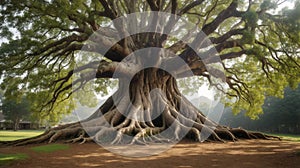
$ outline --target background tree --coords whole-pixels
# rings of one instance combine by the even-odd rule
[[[4,98],[2,102],[2,112],[4,115],[6,120],[11,121],[12,121],[13,125],[13,130],[16,131],[19,129],[19,122],[25,119],[29,119],[30,113],[30,106],[29,101],[25,98],[27,97],[23,97],[21,100],[13,99],[6,99]]]
[[[88,140],[107,140],[112,143],[145,143],[152,141],[176,140],[184,132],[188,132],[188,136],[198,141],[206,140],[203,135],[210,134],[209,140],[235,140],[239,138],[267,138],[263,134],[248,132],[242,129],[224,127],[208,119],[183,96],[178,89],[176,79],[190,76],[185,73],[186,66],[179,65],[170,73],[154,68],[149,68],[136,73],[137,68],[147,61],[155,65],[170,65],[175,60],[179,58],[185,62],[200,81],[209,81],[211,86],[221,90],[234,99],[227,102],[227,106],[232,106],[234,113],[245,109],[250,117],[254,118],[263,111],[261,107],[266,96],[270,95],[281,96],[286,85],[294,87],[299,84],[299,55],[300,5],[299,1],[294,1],[293,8],[278,9],[279,5],[286,1],[256,0],[243,1],[237,0],[213,1],[199,0],[149,0],[145,1],[133,0],[126,1],[108,0],[76,0],[32,1],[20,2],[15,0],[1,1],[1,35],[8,41],[1,44],[0,72],[3,79],[3,86],[8,93],[21,86],[33,93],[33,99],[37,101],[36,105],[40,107],[42,116],[48,116],[58,111],[54,108],[65,107],[60,113],[66,113],[73,109],[78,101],[97,99],[91,92],[84,92],[68,105],[60,103],[72,98],[80,88],[90,89],[96,87],[98,92],[105,93],[107,88],[111,81],[106,78],[118,78],[118,90],[91,116],[80,123],[75,123],[55,128],[36,138],[21,142],[21,144],[45,141],[53,142],[59,139]],[[131,25],[111,23],[110,21],[129,13],[146,11],[162,11],[177,15],[161,21],[145,22],[143,18],[134,20]],[[205,33],[211,43],[206,43],[207,38],[203,38],[202,34],[193,34],[194,27],[187,31],[183,31],[177,34],[186,34],[186,42],[175,39],[167,35],[179,27],[174,26],[180,17],[196,24],[198,29]],[[121,40],[113,41],[114,37],[127,34],[126,29],[137,24],[156,27],[161,33],[148,32],[127,36]],[[171,52],[171,56],[164,56],[159,53],[153,53],[149,56],[132,59],[127,57],[131,53],[147,47],[165,48]],[[80,65],[75,64],[79,51],[86,49],[90,53],[102,55],[103,60]],[[222,60],[221,66],[225,71],[223,80],[227,85],[227,89],[221,87],[211,78],[218,78],[218,70],[206,68],[208,64],[212,64],[217,60]],[[125,78],[112,75],[118,73],[125,75],[135,75],[129,86],[128,90],[124,89]],[[152,89],[160,89],[165,96],[149,97]],[[163,112],[156,118],[152,118],[158,110],[160,104],[166,105]],[[100,35],[95,37],[97,44],[90,43],[89,38],[97,31]],[[161,132],[169,128],[173,130],[171,135],[159,136]],[[132,139],[126,139],[123,135],[133,135]],[[104,54],[101,48],[110,47]],[[123,112],[115,107],[119,105],[123,107]],[[126,97],[126,92],[130,92],[130,98]],[[214,75],[210,74],[210,70],[215,71]],[[104,120],[108,121],[108,125],[103,124]],[[197,48],[196,53],[192,48]],[[143,119],[138,121],[136,117]],[[201,59],[197,54],[202,55]]]
[[[222,124],[229,125],[233,127],[242,127],[246,129],[264,131],[264,132],[281,133],[285,133],[300,134],[300,113],[299,109],[300,93],[300,88],[298,87],[295,91],[290,88],[286,88],[283,99],[272,97],[267,97],[263,107],[264,114],[260,115],[258,120],[252,120],[245,116],[245,113],[241,113],[235,116],[230,109],[227,109],[221,121]]]

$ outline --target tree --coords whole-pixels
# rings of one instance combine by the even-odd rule
[[[225,117],[222,118],[223,121],[221,123],[235,127],[242,127],[246,129],[254,130],[258,130],[266,132],[281,133],[288,133],[299,134],[300,130],[300,113],[299,108],[300,90],[299,85],[296,90],[293,90],[289,87],[285,89],[284,94],[284,98],[282,99],[277,98],[273,97],[267,97],[263,106],[264,114],[260,115],[258,120],[251,120],[242,113],[236,116],[232,116],[230,109],[225,113]]]
[[[180,92],[177,85],[177,79],[196,75],[199,81],[208,81],[211,86],[233,98],[225,103],[233,108],[235,112],[245,109],[250,117],[254,118],[262,112],[261,107],[266,96],[271,95],[279,96],[283,94],[283,88],[288,85],[295,87],[299,84],[300,2],[295,0],[293,9],[285,8],[281,11],[277,10],[281,2],[268,0],[247,1],[233,0],[220,1],[190,0],[149,0],[145,1],[133,0],[126,1],[106,0],[82,0],[32,1],[20,2],[15,0],[1,1],[1,34],[8,40],[1,45],[1,74],[6,92],[12,92],[21,85],[32,93],[32,98],[40,108],[40,114],[48,116],[59,108],[63,109],[62,113],[70,111],[78,102],[95,99],[94,92],[84,91],[92,89],[102,93],[107,92],[107,86],[114,84],[108,78],[118,79],[118,90],[97,110],[88,118],[82,121],[54,128],[39,137],[17,143],[22,144],[45,141],[52,142],[61,139],[76,141],[96,140],[105,143],[146,143],[154,141],[175,141],[183,137],[189,137],[197,141],[211,140],[215,141],[234,140],[241,138],[268,138],[269,136],[236,128],[222,126],[205,117],[203,113],[193,106]],[[131,34],[130,30],[140,29],[152,30]],[[74,102],[67,105],[60,103],[73,98]],[[135,12],[145,12],[145,14],[127,15]],[[185,20],[181,25],[177,24],[181,18]],[[139,69],[145,64],[151,65],[147,68]],[[161,134],[167,129],[172,130],[165,134]],[[151,47],[156,49],[143,51]],[[162,48],[168,53],[156,48]],[[200,33],[194,29],[201,29]],[[225,87],[219,83],[226,83]],[[184,38],[178,39],[176,35]],[[146,52],[134,54],[140,51]]]
[[[272,126],[272,125],[263,124],[268,128],[272,128],[270,129],[277,132],[287,133],[291,133],[298,134],[300,131],[299,126],[300,128],[300,112],[299,108],[300,106],[298,102],[299,102],[300,98],[300,89],[299,87],[294,91],[290,88],[285,88],[284,98],[280,99],[272,97],[268,98],[264,106],[263,107],[266,112],[266,115],[262,116],[261,119],[264,120],[275,123],[277,123]],[[277,118],[281,118],[280,120]]]
[[[24,119],[28,119],[30,114],[30,106],[28,101],[24,96],[21,100],[11,99],[3,99],[2,104],[2,111],[4,115],[6,120],[8,120],[12,121],[13,125],[13,130],[16,131],[19,129],[19,123]]]

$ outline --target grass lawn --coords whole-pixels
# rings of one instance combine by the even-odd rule
[[[54,152],[60,150],[64,150],[69,149],[69,145],[61,144],[51,144],[47,145],[44,145],[30,148],[36,152],[41,152],[45,153]]]
[[[288,134],[269,134],[272,135],[277,136],[284,140],[287,140],[300,142],[300,135]]]
[[[27,154],[19,153],[15,153],[17,154],[0,154],[0,166],[3,165],[5,165],[17,160],[23,160],[29,158]]]
[[[41,130],[20,130],[16,131],[10,130],[0,130],[0,141],[10,141],[14,140],[27,138],[39,135],[43,133],[45,131]]]
[[[41,130],[21,130],[17,131],[5,130],[1,130],[0,133],[0,141],[10,141],[20,139],[27,138],[39,135],[43,133],[45,131]],[[23,153],[7,154],[1,154],[0,152],[0,166],[4,166],[16,161],[21,160],[28,159],[29,157],[28,155]],[[69,145],[59,144],[51,144],[47,145],[43,145],[30,148],[32,150],[36,152],[46,153],[53,152],[60,150],[64,150],[69,149]]]

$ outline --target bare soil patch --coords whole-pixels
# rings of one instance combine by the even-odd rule
[[[37,145],[32,145],[17,147],[8,147],[0,148],[1,153],[24,153],[28,154],[30,158],[25,160],[16,161],[3,167],[10,168],[58,168],[56,167],[66,168],[83,167],[88,168],[92,167],[115,168],[121,167],[134,168],[174,168],[206,167],[255,168],[267,167],[278,168],[296,168],[300,167],[300,157],[299,153],[300,149],[300,142],[264,140],[243,140],[238,142],[218,143],[199,143],[183,142],[178,144],[169,150],[155,156],[140,158],[130,158],[116,155],[104,149],[100,146],[94,143],[78,144],[70,144],[70,149],[66,150],[57,151],[50,153],[39,153],[32,150],[30,148]]]

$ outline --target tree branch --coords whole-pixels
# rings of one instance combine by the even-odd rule
[[[178,14],[180,16],[186,13],[193,8],[197,6],[202,4],[204,1],[205,0],[197,0],[189,4],[180,10]]]
[[[105,10],[104,12],[108,14],[107,15],[111,20],[112,18],[112,20],[117,18],[117,14],[115,10],[111,8],[107,1],[105,0],[99,0],[99,1],[102,5]]]
[[[241,16],[241,13],[236,10],[237,6],[238,5],[236,0],[234,0],[225,10],[221,11],[213,21],[203,26],[202,31],[207,35],[211,34],[212,32],[216,30],[219,25],[228,18],[234,16]]]
[[[96,78],[123,78],[132,77],[138,72],[139,66],[133,63],[123,62],[108,62],[104,60],[102,60],[99,65],[96,72]]]
[[[159,11],[160,10],[158,5],[157,5],[155,0],[147,0],[147,2],[149,5],[151,10],[154,11]]]
[[[229,31],[223,35],[219,37],[211,37],[210,39],[211,43],[216,44],[222,43],[223,42],[235,35],[241,35],[245,29],[244,28],[242,29],[234,29]]]

